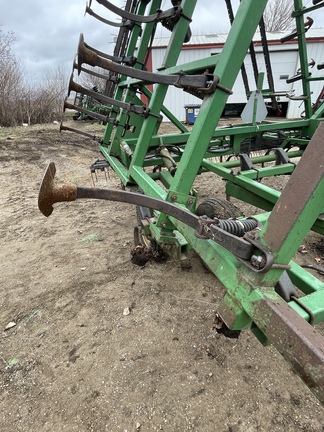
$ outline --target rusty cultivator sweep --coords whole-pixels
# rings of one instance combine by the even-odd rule
[[[168,9],[162,10],[163,0],[127,0],[124,9],[117,8],[112,1],[97,0],[103,11],[108,10],[116,15],[116,21],[109,21],[98,15],[87,4],[86,13],[119,29],[114,54],[109,55],[88,46],[81,34],[73,74],[93,74],[106,79],[105,91],[99,93],[81,86],[71,76],[68,93],[74,92],[89,96],[109,109],[109,115],[91,111],[91,116],[103,122],[103,135],[99,137],[62,125],[60,130],[70,130],[87,135],[98,141],[103,159],[92,166],[93,170],[111,167],[125,186],[120,190],[78,187],[66,184],[58,185],[54,183],[55,167],[52,162],[48,167],[39,193],[39,208],[46,217],[52,213],[54,203],[85,198],[121,201],[137,205],[139,222],[134,231],[139,247],[151,248],[155,254],[166,254],[180,260],[192,249],[199,255],[209,269],[227,289],[217,312],[220,330],[238,331],[249,328],[264,345],[272,343],[318,398],[324,403],[324,338],[314,326],[324,321],[324,283],[292,260],[309,230],[324,234],[324,103],[317,103],[315,112],[311,100],[311,83],[323,79],[324,59],[319,59],[311,75],[307,52],[306,33],[312,22],[311,15],[313,11],[324,6],[324,0],[313,0],[311,7],[304,7],[302,0],[291,0],[296,29],[282,40],[298,42],[299,70],[286,81],[299,80],[302,84],[302,95],[291,97],[303,105],[304,117],[295,120],[265,121],[262,112],[266,99],[276,108],[278,94],[274,87],[263,16],[267,0],[241,0],[235,15],[230,0],[225,0],[232,27],[220,53],[183,64],[177,63],[182,47],[191,37],[190,25],[197,0],[172,0]],[[264,210],[250,218],[220,218],[217,207],[222,205],[219,200],[212,198],[198,205],[198,194],[193,185],[195,178],[203,173],[224,179],[227,194]],[[244,122],[235,126],[218,127],[219,121],[236,79],[241,73],[251,108]],[[201,99],[201,107],[193,126],[189,129],[163,104],[170,85],[177,92],[188,92]],[[256,73],[256,91],[249,91],[244,62],[246,55],[256,61],[252,43],[256,31],[260,32],[267,74]],[[170,31],[170,40],[163,60],[157,72],[147,71],[147,65],[156,29],[160,24]],[[290,175],[289,181],[281,193],[261,183],[264,177]],[[178,133],[157,134],[163,117],[177,127]]]

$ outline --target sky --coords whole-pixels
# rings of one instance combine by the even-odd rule
[[[0,0],[0,22],[1,30],[5,33],[9,31],[14,32],[16,40],[12,46],[12,52],[21,62],[26,75],[29,80],[42,80],[48,71],[57,70],[58,65],[62,65],[67,70],[72,70],[73,59],[76,53],[80,33],[84,34],[85,40],[88,44],[111,55],[114,47],[113,41],[118,32],[118,28],[108,26],[89,15],[85,14],[86,0],[56,0],[52,1],[38,0]],[[229,29],[229,22],[224,0],[198,0],[191,26],[192,33],[198,35],[216,33],[227,33]],[[90,6],[96,13],[111,21],[118,22],[118,17],[94,0]],[[314,28],[324,28],[324,7],[311,14],[315,21]],[[165,10],[171,7],[171,0],[164,0],[161,9]],[[159,26],[156,36],[165,36],[169,33]],[[125,0],[111,0],[114,5],[121,7],[125,4]],[[311,5],[311,0],[304,0],[304,5]],[[232,0],[234,8],[240,0]]]

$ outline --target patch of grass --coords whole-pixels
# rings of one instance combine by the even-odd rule
[[[102,239],[101,233],[100,232],[96,232],[96,233],[91,234],[79,240],[79,242],[83,243],[87,243],[95,241],[101,241]]]
[[[11,368],[19,363],[19,360],[15,358],[14,358],[10,360],[9,361],[6,366],[5,369],[11,369]]]
[[[12,369],[11,368],[19,363],[19,360],[15,358],[10,359],[8,362],[2,357],[0,357],[2,361],[3,361],[5,365],[5,369],[8,370]]]
[[[37,309],[34,309],[26,319],[26,323],[27,323],[36,319],[36,318],[41,316],[41,309],[39,308],[35,308]]]

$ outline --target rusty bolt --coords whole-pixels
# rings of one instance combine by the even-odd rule
[[[164,220],[162,223],[161,221],[161,226],[165,228],[166,227],[166,223]]]
[[[188,205],[192,205],[193,204],[193,200],[192,199],[188,199],[187,203]]]
[[[177,199],[177,195],[173,194],[171,197],[172,202],[173,201],[176,201]]]

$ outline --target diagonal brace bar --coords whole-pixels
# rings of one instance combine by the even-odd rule
[[[278,262],[287,263],[292,259],[295,253],[323,209],[324,179],[324,154],[323,150],[324,134],[324,124],[322,121],[317,129],[292,175],[271,213],[266,224],[261,233],[261,238],[274,254]]]

